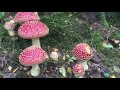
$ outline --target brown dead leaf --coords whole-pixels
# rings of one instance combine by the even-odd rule
[[[29,70],[26,74],[29,76],[30,75],[30,71]]]
[[[63,60],[66,60],[66,55],[64,53],[63,58]]]
[[[25,67],[24,66],[23,70],[27,70],[29,68]]]
[[[14,73],[18,70],[18,66],[17,68],[13,70],[13,74]]]

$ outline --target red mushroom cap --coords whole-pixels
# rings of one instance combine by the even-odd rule
[[[25,22],[31,20],[40,20],[40,16],[39,18],[38,14],[35,13],[37,12],[19,12],[15,15],[14,20],[17,24],[18,23]]]
[[[23,38],[27,39],[38,38],[46,36],[49,32],[49,28],[43,23],[39,21],[28,21],[26,22],[20,26],[20,28],[18,30],[18,35]]]
[[[42,48],[33,46],[31,46],[25,49],[20,53],[19,60],[20,63],[26,66],[31,66],[35,64],[39,64],[43,62],[46,58],[46,53]]]
[[[85,70],[83,66],[79,64],[75,64],[73,67],[73,73],[78,76],[81,76],[85,74]]]
[[[75,58],[82,61],[83,59],[83,61],[86,60],[90,60],[91,59],[93,55],[93,51],[91,47],[87,44],[83,43],[79,43],[81,44],[77,44],[74,48],[72,54],[73,52],[73,56],[75,56]]]

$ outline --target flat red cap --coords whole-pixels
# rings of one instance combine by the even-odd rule
[[[19,60],[20,63],[26,66],[31,66],[35,64],[39,64],[43,62],[46,58],[46,53],[42,48],[33,46],[31,46],[25,49],[20,53]]]
[[[39,21],[37,21],[33,20],[35,21],[28,21],[21,25],[18,30],[18,35],[23,38],[27,39],[38,38],[46,36],[49,32],[49,28],[43,23]]]
[[[37,12],[19,12],[15,15],[14,20],[17,24],[18,23],[25,22],[31,20],[40,20],[40,16],[39,18],[38,14],[35,13]]]
[[[93,50],[92,49],[88,44],[84,43],[79,43],[81,44],[77,44],[74,48],[72,53],[75,58],[82,61],[86,60],[90,60],[92,58],[93,54]]]
[[[85,73],[84,67],[83,66],[79,64],[75,64],[73,67],[73,73],[77,75],[78,76],[84,75]]]

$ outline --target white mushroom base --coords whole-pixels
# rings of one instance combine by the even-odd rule
[[[78,78],[82,78],[84,77],[76,74],[75,77]]]
[[[83,61],[79,61],[79,64],[83,66],[86,72],[86,70],[88,70],[87,60]]]
[[[14,35],[15,37],[15,34],[14,30],[8,30],[8,34],[13,37]]]
[[[40,69],[38,64],[34,65],[32,65],[31,74],[34,78],[35,77],[39,76],[40,72]]]

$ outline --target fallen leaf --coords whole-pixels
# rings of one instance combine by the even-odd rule
[[[6,54],[9,52],[5,50],[2,52]]]
[[[12,70],[12,66],[9,66],[8,69],[10,72]]]
[[[18,70],[18,66],[17,68],[13,70],[13,74],[14,73]]]
[[[108,78],[109,76],[110,78],[110,74],[108,73],[104,73],[104,77]]]
[[[66,56],[69,60],[70,56],[70,55],[66,54]]]
[[[75,57],[71,57],[71,59],[76,60],[76,58]]]
[[[66,60],[66,56],[64,54],[63,56],[63,60]]]
[[[72,70],[71,67],[68,67],[67,70],[68,73],[72,74]]]
[[[27,70],[29,68],[24,67],[23,70]]]
[[[59,70],[60,73],[65,77],[66,77],[66,71],[64,67],[61,67]]]
[[[69,62],[73,62],[74,60],[70,58],[69,60],[68,58]]]
[[[111,46],[111,44],[104,41],[103,43],[103,47],[108,48],[114,48],[112,44]]]
[[[111,78],[117,78],[113,75],[111,76],[109,77]]]
[[[113,66],[113,70],[118,73],[120,73],[120,69],[116,66]]]
[[[30,75],[30,71],[29,70],[26,74],[29,76]]]

